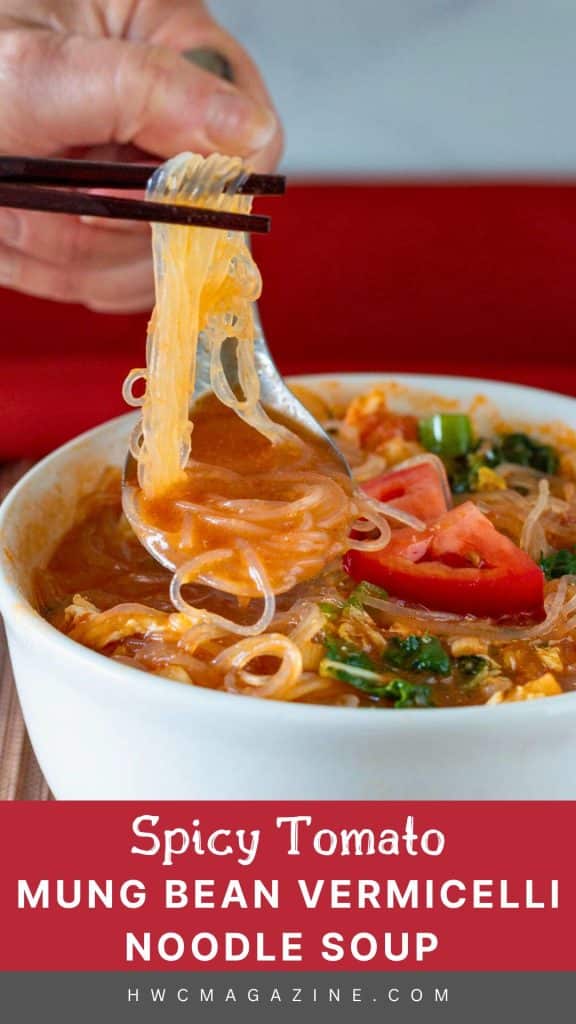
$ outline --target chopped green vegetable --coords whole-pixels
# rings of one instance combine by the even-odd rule
[[[328,620],[332,621],[337,619],[342,611],[341,607],[334,603],[321,601],[318,605],[320,610]]]
[[[542,444],[525,434],[521,433],[501,434],[500,441],[500,452],[503,461],[530,467],[544,473],[553,474],[557,471],[559,462],[556,450],[550,445]]]
[[[476,487],[478,469],[482,463],[470,456],[463,456],[451,460],[447,467],[447,471],[451,490],[453,494],[462,494],[472,492]]]
[[[480,655],[464,655],[455,659],[454,664],[455,669],[458,675],[468,682],[476,682],[482,676],[486,674],[490,667],[490,660]]]
[[[453,460],[447,468],[448,476],[451,490],[453,494],[462,494],[469,493],[475,489],[478,466],[471,463],[467,457],[462,457]]]
[[[504,434],[493,440],[481,439],[474,444],[469,418],[460,414],[437,414],[421,421],[419,426],[421,443],[429,450],[441,456],[445,463],[452,492],[456,494],[469,493],[476,489],[479,468],[485,467],[493,468],[503,462],[508,462],[529,467],[550,475],[558,472],[559,458],[556,450],[550,445],[541,443],[523,433]]]
[[[499,445],[482,439],[477,442],[472,451],[465,455],[456,457],[448,461],[447,470],[451,489],[454,494],[470,493],[476,489],[478,481],[478,471],[483,467],[493,468],[502,462]]]
[[[379,672],[376,665],[362,649],[337,637],[331,636],[326,638],[324,643],[326,656],[320,664],[320,675],[324,675],[341,680],[371,696],[380,697],[385,696],[385,691],[388,684]]]
[[[389,596],[386,591],[376,585],[363,580],[359,585],[354,588],[344,605],[344,610],[350,608],[363,609],[366,598],[370,596],[385,599]]]
[[[383,656],[386,663],[392,667],[411,672],[424,672],[444,676],[449,674],[451,669],[451,659],[437,638],[429,636],[410,635],[404,638],[393,638],[389,643]]]
[[[431,685],[423,683],[415,684],[399,678],[395,678],[386,684],[385,691],[382,695],[386,697],[394,702],[394,708],[423,707],[428,707],[432,705],[431,692]]]
[[[341,680],[361,691],[371,697],[384,698],[392,701],[395,708],[399,708],[431,705],[431,687],[427,684],[416,684],[397,678],[386,681],[378,671],[376,666],[367,654],[359,648],[336,637],[328,637],[325,641],[326,656],[320,664],[320,674]]]
[[[325,636],[324,643],[326,660],[343,667],[331,673],[334,677],[349,681],[350,670],[358,668],[378,676],[378,669],[376,665],[365,651],[355,645],[336,636]],[[339,675],[337,671],[342,671],[344,675]]]
[[[467,415],[458,413],[438,413],[419,421],[419,439],[423,446],[428,450],[441,456],[450,458],[464,455],[470,451],[473,445],[473,438],[471,422]]]
[[[572,551],[565,549],[561,549],[548,556],[541,558],[540,563],[542,569],[545,575],[548,580],[556,579],[569,574],[576,574],[576,547]]]
[[[502,460],[502,456],[499,443],[483,439],[478,442],[475,451],[475,457],[481,460],[480,464],[489,468],[493,468],[501,464]]]
[[[451,489],[454,494],[470,493],[476,489],[479,469],[483,467],[493,468],[503,462],[508,462],[529,467],[548,474],[554,474],[558,468],[558,454],[552,446],[540,443],[527,435],[520,433],[502,435],[493,441],[481,440],[468,452],[445,459]]]

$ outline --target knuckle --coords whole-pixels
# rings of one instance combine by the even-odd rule
[[[37,62],[37,42],[33,33],[20,30],[8,30],[0,33],[0,80],[2,84],[3,99],[2,110],[2,148],[9,150],[17,149],[23,122],[26,116],[25,103],[26,92],[25,81],[32,68],[32,75]]]
[[[23,136],[34,139],[34,134],[39,124],[32,98],[38,83],[47,81],[57,55],[59,43],[55,33],[39,29],[8,29],[0,32],[0,82],[2,86],[2,119],[0,129],[1,148],[9,152],[21,152]]]
[[[72,218],[32,213],[23,213],[20,219],[20,228],[16,245],[22,251],[60,267],[75,263],[79,255],[77,233]]]
[[[78,284],[74,275],[62,269],[43,264],[23,254],[17,253],[12,266],[12,276],[11,287],[17,291],[43,298],[71,302],[77,301]]]
[[[118,265],[128,265],[146,257],[149,250],[148,238],[139,234],[122,236],[84,223],[78,218],[71,216],[28,213],[19,218],[18,238],[7,243],[6,235],[2,236],[3,244],[9,244],[32,256],[73,272],[86,271],[92,268],[112,268]]]
[[[55,226],[54,232],[49,239],[50,252],[49,256],[57,265],[74,267],[82,263],[85,256],[86,248],[84,241],[85,230],[78,219],[71,217],[62,219],[60,224]]]
[[[13,30],[6,30],[0,33],[0,64],[4,71],[15,71],[20,75],[31,63],[35,64],[39,56],[39,44],[42,34],[27,30],[15,29]]]
[[[135,46],[128,48],[118,62],[114,85],[117,99],[116,107],[119,113],[119,120],[114,134],[118,142],[125,143],[136,137],[148,118],[150,110],[155,109],[158,97],[166,92],[172,73],[176,56],[159,47],[149,46]]]
[[[53,68],[65,43],[55,33],[45,30],[15,29],[0,32],[0,77],[3,87],[3,92],[7,88],[10,101],[15,103],[20,97],[23,110],[25,104],[29,104],[30,86],[45,78]],[[3,102],[3,114],[6,106]]]

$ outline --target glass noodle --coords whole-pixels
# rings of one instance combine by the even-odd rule
[[[260,388],[254,361],[254,302],[261,292],[261,279],[243,234],[155,223],[153,233],[156,303],[149,327],[146,369],[133,370],[124,384],[124,399],[143,410],[131,441],[131,452],[137,461],[139,492],[133,491],[124,502],[130,519],[142,528],[169,528],[182,554],[170,586],[172,605],[194,622],[204,622],[221,631],[252,638],[266,631],[274,619],[276,595],[320,574],[350,544],[372,551],[387,544],[391,533],[386,516],[413,523],[412,518],[363,496],[353,499],[347,480],[322,471],[306,441],[269,417],[260,402]],[[196,458],[194,423],[190,418],[199,344],[205,347],[209,356],[211,390],[217,399],[281,454],[256,474]],[[237,192],[247,173],[239,159],[214,155],[207,159],[184,153],[158,168],[147,193],[153,200],[185,203],[247,213],[253,199]],[[190,605],[185,588],[197,583],[236,597],[241,603],[257,597],[263,601],[261,610],[240,622],[220,613]],[[240,394],[231,388],[223,367],[222,350],[228,338],[235,337]],[[350,525],[359,516],[369,524],[370,538],[348,541]],[[146,384],[142,398],[134,397],[134,387],[139,380]],[[154,523],[148,515],[164,503]]]

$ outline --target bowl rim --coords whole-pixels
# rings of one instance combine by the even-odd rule
[[[121,683],[120,695],[147,698],[171,705],[193,709],[195,705],[204,705],[217,711],[223,701],[230,711],[229,700],[238,698],[234,713],[258,721],[267,720],[279,713],[287,720],[292,716],[302,725],[315,725],[318,719],[326,721],[329,716],[334,724],[354,723],[371,732],[391,727],[417,731],[431,728],[431,721],[449,727],[451,723],[479,723],[488,716],[492,716],[492,723],[524,729],[524,716],[537,714],[540,719],[565,715],[569,703],[576,709],[576,693],[564,693],[551,700],[524,701],[494,706],[480,705],[426,709],[376,709],[267,700],[232,694],[196,685],[189,685],[114,661],[76,642],[43,619],[21,592],[13,576],[13,568],[9,551],[0,547],[0,606],[9,629],[23,637],[29,645],[33,642],[30,632],[45,644],[53,662],[59,659],[78,663],[78,668],[91,666],[115,688]],[[429,374],[368,372],[291,374],[287,381],[304,385],[338,384],[349,388],[371,386],[388,380],[441,393],[442,386],[460,383],[480,391],[487,389],[493,397],[511,392],[519,397],[545,399],[576,408],[576,398],[562,393],[501,381],[450,374],[435,375]],[[28,470],[8,494],[0,506],[0,536],[13,508],[24,498],[31,481],[41,476],[47,466],[90,442],[103,432],[126,423],[127,432],[137,413],[128,412],[91,428],[52,451]],[[395,713],[375,715],[374,710],[389,710]]]

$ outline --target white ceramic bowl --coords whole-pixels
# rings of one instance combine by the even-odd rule
[[[45,622],[29,604],[31,571],[42,564],[72,521],[78,496],[89,491],[104,466],[123,462],[132,415],[105,424],[64,446],[33,468],[10,494],[0,510],[0,606],[4,614],[18,691],[35,752],[55,796],[68,799],[574,799],[576,795],[576,693],[518,704],[427,711],[405,710],[375,713],[369,710],[289,704],[229,695],[158,678],[114,662],[71,641]],[[507,416],[538,421],[561,419],[576,428],[576,401],[559,395],[513,385],[450,377],[393,376],[395,380],[466,400],[479,391],[493,399]],[[343,393],[350,396],[375,384],[382,376],[359,374],[339,378]],[[300,378],[301,383],[319,384],[318,378]]]

